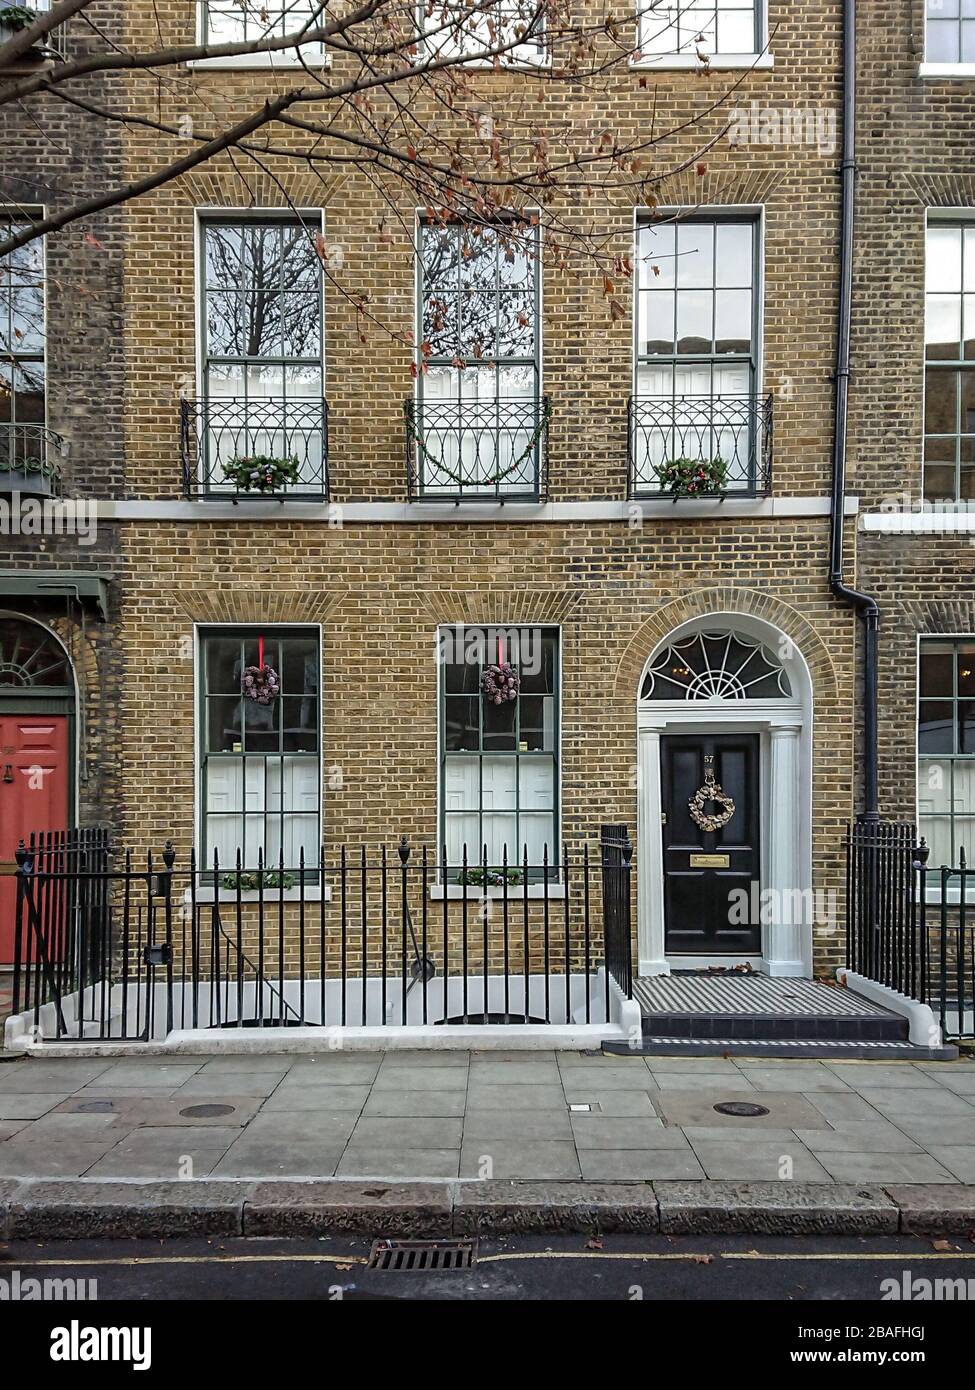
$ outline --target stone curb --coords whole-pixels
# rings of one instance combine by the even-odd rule
[[[792,1182],[735,1183],[703,1180],[620,1183],[529,1181],[360,1182],[348,1180],[290,1180],[142,1182],[84,1179],[58,1181],[0,1180],[0,1240],[209,1236],[307,1238],[332,1234],[408,1237],[558,1233],[820,1235],[966,1235],[975,1230],[975,1186],[926,1184],[864,1187]]]
[[[899,1208],[882,1188],[828,1184],[777,1182],[736,1183],[723,1181],[699,1180],[655,1184],[659,1204],[660,1232],[669,1234],[864,1235],[897,1233],[899,1227]]]

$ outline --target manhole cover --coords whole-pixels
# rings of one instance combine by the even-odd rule
[[[81,1102],[75,1108],[75,1113],[96,1113],[109,1112],[113,1110],[113,1102],[110,1100],[93,1100],[86,1102]]]
[[[729,1101],[716,1104],[712,1108],[718,1113],[729,1116],[750,1118],[763,1116],[770,1113],[767,1108],[759,1104],[741,1101]]]
[[[190,1118],[213,1118],[230,1114],[234,1112],[235,1106],[223,1104],[199,1104],[187,1107],[179,1111],[179,1115]]]

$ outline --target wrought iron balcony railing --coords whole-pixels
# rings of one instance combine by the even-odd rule
[[[181,452],[184,496],[230,500],[292,500],[317,501],[328,500],[328,409],[326,401],[316,398],[256,398],[218,397],[181,401]]]
[[[29,422],[0,422],[0,492],[60,497],[62,479],[60,461],[65,452],[65,443],[58,434],[41,424]]]
[[[763,396],[644,395],[631,397],[628,404],[628,491],[630,498],[767,496],[771,488],[773,400],[771,394]]]
[[[547,453],[550,404],[548,397],[405,401],[404,405],[408,496],[410,500],[477,501],[539,501],[545,497],[547,482]]]

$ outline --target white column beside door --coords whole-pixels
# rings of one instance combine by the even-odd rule
[[[771,891],[762,899],[769,905],[763,912],[763,955],[769,975],[799,977],[807,974],[802,959],[803,912],[807,906],[798,884],[798,840],[800,824],[800,801],[798,781],[799,749],[799,731],[798,727],[773,725],[769,732],[770,767],[769,772],[769,842],[767,860],[768,881],[763,887]]]
[[[638,854],[637,858],[638,906],[638,950],[640,975],[670,974],[665,952],[663,876],[661,842],[662,802],[660,767],[660,730],[655,728],[640,728],[638,736]]]

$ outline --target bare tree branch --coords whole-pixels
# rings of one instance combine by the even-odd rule
[[[15,35],[0,46],[0,67],[12,64],[23,56],[42,39],[72,16],[78,13],[94,2],[94,0],[56,0],[49,11],[39,13],[38,18],[30,25],[14,34]]]
[[[202,146],[192,154],[142,179],[102,196],[90,199],[49,217],[37,221],[0,244],[0,258],[39,237],[55,232],[73,223],[146,194],[179,177],[223,151],[234,147],[239,141],[276,118],[281,113],[296,102],[317,99],[317,93],[297,89],[265,103],[264,107]]]
[[[268,37],[236,43],[181,45],[139,54],[124,52],[101,54],[60,65],[49,72],[40,73],[0,89],[0,103],[21,99],[79,77],[110,71],[142,70],[174,66],[197,61],[278,53],[296,49],[302,45],[327,42],[332,37],[369,19],[381,6],[384,0],[369,0],[366,4],[348,15],[311,30],[306,28],[275,38]],[[88,4],[93,0],[61,0],[62,4]],[[5,50],[0,47],[0,59]]]

